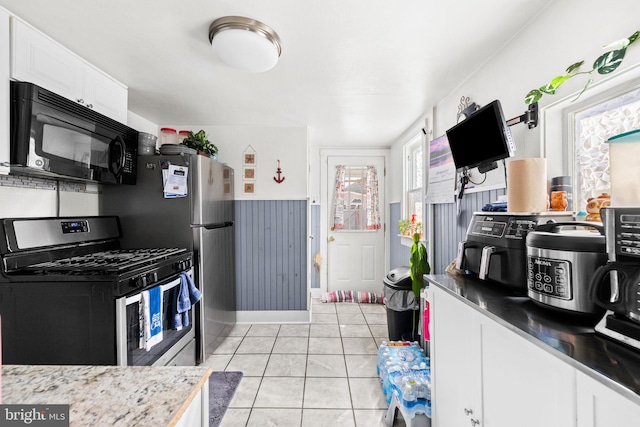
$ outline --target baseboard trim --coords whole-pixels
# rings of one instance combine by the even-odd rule
[[[276,310],[272,311],[236,311],[236,323],[241,324],[266,324],[270,323],[293,324],[299,323],[303,324],[307,324],[311,322],[311,312],[306,310]]]
[[[310,292],[311,298],[321,298],[324,293],[320,288],[311,288]]]

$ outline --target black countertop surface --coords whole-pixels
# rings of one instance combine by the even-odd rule
[[[479,280],[471,276],[425,275],[426,285],[432,284],[448,292],[478,311],[545,350],[564,360],[581,371],[640,404],[640,351],[627,346],[607,337],[595,333],[594,326],[601,319],[584,317],[544,306],[532,301],[525,295],[516,295],[498,284]]]

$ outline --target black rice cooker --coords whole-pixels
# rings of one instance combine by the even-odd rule
[[[537,227],[527,235],[526,241],[527,253],[527,295],[538,303],[576,313],[595,315],[603,314],[603,309],[593,303],[589,294],[590,281],[596,269],[607,262],[603,225],[586,222],[546,223]]]

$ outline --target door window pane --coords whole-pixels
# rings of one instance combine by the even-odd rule
[[[336,174],[334,200],[334,230],[363,231],[374,231],[380,229],[380,225],[377,170],[372,166],[350,166],[338,165],[336,169]]]

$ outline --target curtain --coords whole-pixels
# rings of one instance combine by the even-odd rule
[[[344,229],[345,201],[343,196],[345,191],[345,177],[346,169],[344,165],[338,165],[336,168],[336,174],[334,192],[334,230]]]
[[[353,166],[337,165],[336,170],[333,204],[333,212],[334,216],[333,225],[333,230],[353,230],[357,231],[370,230],[376,230],[381,229],[379,207],[379,197],[377,171],[374,166]]]
[[[366,230],[377,230],[381,228],[379,210],[379,198],[377,172],[375,166],[367,166],[366,177],[366,198],[367,202],[365,207],[366,211]]]

